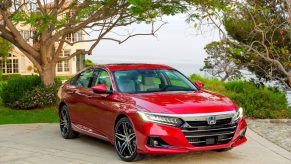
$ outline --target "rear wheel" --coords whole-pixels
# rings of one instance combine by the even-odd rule
[[[69,112],[67,106],[63,105],[60,111],[60,127],[61,135],[64,137],[62,138],[69,139],[78,137],[79,133],[75,131],[72,130],[70,117]]]
[[[136,136],[134,130],[133,126],[128,118],[124,117],[125,118],[121,118],[117,123],[115,127],[115,131],[114,140],[115,144],[114,145],[117,152],[117,153],[122,160],[127,161],[127,162],[132,161],[136,158],[137,154]]]

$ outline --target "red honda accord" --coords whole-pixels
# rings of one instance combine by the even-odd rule
[[[247,140],[245,136],[247,125],[243,115],[243,109],[239,107],[226,97],[203,89],[203,84],[200,82],[193,83],[186,77],[178,71],[168,66],[163,65],[145,64],[108,64],[85,69],[69,80],[61,87],[58,94],[60,98],[59,110],[61,135],[67,139],[76,137],[81,133],[105,140],[113,144],[120,158],[125,161],[131,161],[135,159],[138,154],[164,154],[211,150],[226,151],[243,143]]]

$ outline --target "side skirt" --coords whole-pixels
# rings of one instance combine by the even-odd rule
[[[85,134],[89,136],[90,136],[100,139],[110,142],[110,141],[107,137],[93,132],[93,130],[83,126],[83,125],[71,123],[72,125],[72,129],[80,133]]]

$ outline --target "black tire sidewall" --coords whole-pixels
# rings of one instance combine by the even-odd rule
[[[68,119],[68,123],[69,123],[67,132],[65,133],[67,134],[63,134],[61,131],[61,135],[64,136],[62,137],[66,139],[71,138],[72,129],[71,124],[70,114],[69,113],[68,108],[65,104],[61,109],[60,114],[61,116],[61,112],[64,110],[66,110],[66,112]]]

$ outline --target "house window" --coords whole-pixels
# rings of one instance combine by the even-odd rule
[[[84,40],[83,39],[83,33],[84,32],[80,31],[76,33],[71,33],[66,35],[66,40],[70,42],[76,42]]]
[[[79,71],[83,69],[84,67],[85,69],[85,55],[77,55],[76,58],[76,63],[77,71]]]
[[[61,61],[57,63],[57,72],[70,72],[70,65],[69,60],[64,60],[66,61]],[[70,55],[70,50],[64,50],[60,56],[61,57],[66,57]]]
[[[72,42],[72,33],[66,35],[66,40],[70,42]]]
[[[19,60],[17,56],[10,54],[9,55],[6,60],[5,60],[1,58],[0,59],[0,70],[1,70],[3,74],[8,74],[19,73]]]
[[[76,40],[78,41],[82,41],[83,39],[83,35],[82,31],[80,31],[74,34],[76,34]]]

